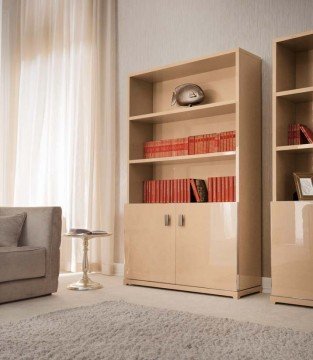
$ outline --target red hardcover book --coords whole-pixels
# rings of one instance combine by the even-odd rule
[[[167,187],[166,189],[167,183],[167,181],[165,180],[163,180],[163,203],[166,203],[167,202],[166,199]]]
[[[200,197],[197,189],[196,184],[194,179],[190,179],[190,182],[191,186],[196,202],[200,202]]]
[[[203,152],[203,135],[199,135],[195,136],[195,154],[202,154]]]
[[[225,177],[224,180],[224,184],[225,188],[224,193],[225,191],[225,202],[229,202],[230,201],[229,192],[229,177]]]
[[[212,178],[208,178],[208,202],[212,202],[213,200],[213,195],[212,182]]]
[[[221,202],[221,177],[218,177],[217,180],[217,202]]]
[[[163,186],[163,182],[164,181],[160,180],[158,185],[159,189],[158,191],[159,193],[159,197],[158,202],[161,203],[162,203],[162,196]]]
[[[217,178],[215,177],[213,178],[212,179],[212,191],[213,189],[212,193],[213,197],[212,195],[213,200],[211,201],[216,202],[217,200]]]
[[[185,137],[183,141],[183,155],[188,155],[189,153],[189,146],[188,137]]]
[[[173,201],[173,180],[170,180],[170,195],[169,202],[172,203]]]
[[[177,138],[177,155],[180,156],[181,156],[183,151],[182,152],[183,146],[183,139],[179,138],[178,140]]]
[[[154,141],[152,145],[151,143],[150,158],[154,158],[159,156],[159,141]]]
[[[173,156],[173,146],[172,148],[173,139],[169,139],[168,142],[168,156],[171,157]]]
[[[163,157],[167,157],[168,155],[168,140],[163,140],[162,143],[162,155]]]
[[[184,201],[184,179],[181,179],[180,182],[181,189],[181,193],[180,197],[181,195],[181,201],[179,202],[183,203]]]
[[[189,136],[188,139],[188,154],[190,155],[194,155],[195,153],[195,136]]]
[[[188,183],[188,179],[184,179],[184,202],[187,203],[188,201],[188,195],[187,191]]]
[[[234,177],[232,176],[228,178],[229,186],[229,198],[232,203],[234,200]]]
[[[187,202],[190,203],[191,203],[191,194],[190,189],[191,185],[190,183],[190,179],[187,179],[186,189],[187,193]]]
[[[294,144],[297,145],[301,144],[301,137],[300,124],[294,124]]]
[[[220,143],[221,141],[220,134],[214,134],[213,147],[213,152],[219,152],[220,150]]]
[[[151,180],[151,197],[150,202],[152,203],[156,202],[154,200],[154,188],[155,190],[154,184],[154,180]]]
[[[230,151],[232,147],[231,145],[232,139],[232,131],[228,131],[227,136],[227,151]]]
[[[149,148],[149,156],[148,154],[149,158],[157,157],[156,156],[157,145],[156,141],[154,141],[150,143]]]
[[[167,185],[167,181],[165,180],[163,180],[163,203],[166,203],[166,193],[167,191],[166,187]]]
[[[225,177],[221,177],[221,201],[224,202],[225,202]]]
[[[212,141],[213,137],[212,135],[214,134],[208,134],[207,137],[207,152],[210,153],[212,152]]]
[[[237,178],[233,177],[233,200],[235,203],[236,199],[236,179]]]
[[[204,153],[209,153],[209,144],[210,134],[206,134],[205,136],[204,134]]]
[[[219,143],[218,150],[219,152],[223,152],[224,145],[223,140],[224,142],[223,133],[220,133],[219,136]]]
[[[173,194],[173,202],[176,203],[177,203],[177,179],[176,179],[174,180],[173,181],[173,191],[174,189]]]
[[[162,180],[163,184],[163,192],[162,197],[163,201],[161,202],[166,203],[166,180]]]
[[[177,139],[172,139],[171,148],[172,146],[172,156],[177,156]]]
[[[160,202],[160,182],[159,180],[155,180],[155,201],[153,202],[158,203]]]
[[[177,194],[178,202],[179,203],[181,203],[182,202],[181,197],[181,179],[178,179],[178,185],[177,189],[178,195]]]
[[[306,126],[301,124],[300,127],[300,129],[302,133],[305,137],[308,142],[308,143],[312,144],[313,142],[313,134],[311,130]]]

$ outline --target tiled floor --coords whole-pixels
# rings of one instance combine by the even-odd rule
[[[274,305],[270,303],[268,294],[260,294],[248,296],[238,300],[222,297],[166,290],[133,286],[124,286],[121,277],[111,277],[98,274],[91,275],[92,279],[103,283],[103,289],[84,292],[71,291],[66,289],[66,285],[78,279],[81,275],[75,274],[60,275],[60,282],[59,291],[51,296],[43,297],[0,305],[0,324],[9,321],[15,321],[39,314],[84,305],[89,305],[103,301],[122,299],[129,302],[145,305],[220,317],[225,317],[243,321],[249,321],[258,323],[307,331],[313,331],[313,309],[303,307],[284,305]]]

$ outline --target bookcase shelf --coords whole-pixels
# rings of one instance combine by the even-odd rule
[[[153,163],[162,164],[177,164],[196,163],[200,163],[208,161],[213,161],[224,160],[228,159],[235,158],[237,152],[233,151],[229,151],[227,152],[221,152],[201,154],[194,155],[178,156],[172,157],[152,158],[146,159],[130,160],[129,163],[130,165],[143,164],[155,164]]]
[[[277,92],[276,95],[278,98],[282,98],[295,103],[305,102],[312,101],[313,97],[313,86],[311,86],[311,87],[289,90]]]
[[[281,152],[300,153],[313,153],[313,144],[302,144],[300,145],[279,146],[275,148],[277,152]]]
[[[130,121],[134,121],[150,123],[161,123],[174,122],[194,119],[199,118],[212,117],[231,113],[235,113],[236,109],[236,101],[232,101],[215,102],[217,103],[196,106],[190,107],[182,107],[171,110],[135,116],[129,118]]]
[[[125,284],[143,285],[232,296],[238,299],[241,295],[260,291],[261,279],[261,82],[261,59],[241,48],[207,57],[130,75],[129,80],[129,106],[128,113],[129,135],[128,178],[128,203],[125,207]],[[205,95],[203,103],[190,107],[171,106],[172,93],[176,87],[185,83],[194,83],[202,88]],[[181,143],[185,154],[217,149],[221,152],[167,157],[145,158],[144,144],[147,153],[148,148],[160,154],[177,154]],[[197,135],[230,133],[227,136],[236,133],[236,142],[234,147],[231,136],[220,139],[216,136],[202,138]],[[213,202],[202,202],[207,196],[198,196],[205,193],[203,179],[210,188],[210,194],[219,195],[209,198]],[[235,199],[235,201],[217,202],[217,199]],[[237,150],[223,152],[224,148]],[[164,202],[173,200],[173,193],[176,203]],[[188,150],[184,146],[188,138]],[[157,141],[154,149],[151,141]],[[191,149],[194,140],[195,150]]]

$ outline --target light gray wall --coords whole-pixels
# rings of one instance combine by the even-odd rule
[[[313,0],[118,0],[118,109],[118,172],[116,178],[117,192],[115,262],[123,262],[123,207],[126,200],[127,178],[127,77],[129,73],[141,71],[175,62],[182,61],[240,47],[259,55],[263,60],[263,169],[263,276],[270,276],[270,212],[271,190],[271,57],[272,42],[274,38],[313,29]]]

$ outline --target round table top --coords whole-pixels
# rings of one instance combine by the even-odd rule
[[[73,237],[78,238],[87,239],[111,236],[113,234],[105,232],[102,233],[98,232],[96,233],[90,233],[92,234],[84,233],[77,234],[71,233],[64,233],[63,236],[68,237]]]

